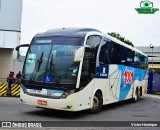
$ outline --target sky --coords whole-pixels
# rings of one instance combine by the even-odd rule
[[[158,11],[154,14],[138,14],[135,9],[140,7],[141,0],[82,0],[27,0],[23,0],[22,24],[21,31],[22,31],[21,38],[21,44],[29,44],[35,34],[39,33],[44,32],[50,29],[68,27],[85,27],[94,28],[99,30],[107,34],[109,32],[115,32],[119,33],[127,39],[133,42],[134,46],[149,46],[151,43],[155,46],[160,46],[160,11]],[[154,8],[160,8],[160,0],[152,0]]]

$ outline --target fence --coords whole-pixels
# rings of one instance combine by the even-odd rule
[[[155,73],[149,72],[148,85],[148,93],[151,93],[160,92],[160,73]]]
[[[15,97],[19,97],[20,95],[20,85],[18,84],[12,84],[11,87],[11,96]],[[0,97],[2,97],[3,95],[3,97],[7,96],[7,83],[0,83]]]
[[[160,73],[154,73],[153,76],[153,86],[152,91],[155,92],[160,92]]]

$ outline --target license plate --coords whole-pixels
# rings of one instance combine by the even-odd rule
[[[36,102],[40,105],[47,105],[47,101],[43,100],[39,100]]]
[[[42,91],[40,90],[31,89],[27,89],[28,92],[32,93],[36,93],[41,94]]]

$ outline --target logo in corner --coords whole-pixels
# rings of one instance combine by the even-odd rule
[[[153,2],[147,1],[141,1],[140,4],[140,8],[135,8],[136,11],[140,14],[155,14],[156,11],[160,11],[159,10],[158,8],[153,8]]]

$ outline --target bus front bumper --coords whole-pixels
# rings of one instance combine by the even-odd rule
[[[47,108],[60,110],[71,111],[77,111],[77,105],[78,97],[76,93],[69,95],[67,98],[63,99],[56,99],[46,98],[34,96],[30,96],[30,95],[24,93],[22,89],[20,91],[20,98],[21,100],[24,104],[33,105],[38,107]]]

